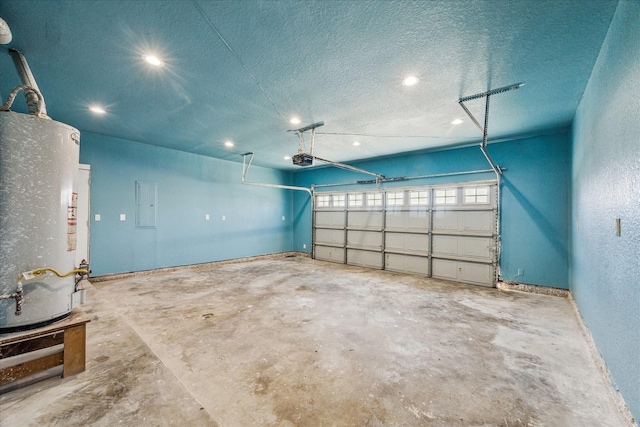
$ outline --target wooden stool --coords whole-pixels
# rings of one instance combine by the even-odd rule
[[[39,328],[26,331],[6,334],[0,334],[0,360],[18,356],[22,356],[17,364],[0,369],[0,386],[4,385],[43,371],[62,365],[62,376],[65,377],[85,371],[86,339],[86,325],[91,319],[79,308],[74,308],[70,317],[55,323]],[[62,349],[52,349],[53,353],[44,351],[39,353],[50,353],[39,357],[29,358],[28,354],[35,351],[42,350],[56,346],[62,344]]]

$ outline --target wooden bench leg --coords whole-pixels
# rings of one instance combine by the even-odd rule
[[[85,324],[64,330],[64,358],[63,377],[65,377],[85,371],[86,345],[86,331]]]

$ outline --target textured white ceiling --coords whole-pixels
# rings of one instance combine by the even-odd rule
[[[194,1],[146,0],[74,1],[2,0],[0,15],[13,29],[13,43],[0,49],[0,92],[4,98],[19,81],[6,47],[23,51],[45,97],[50,117],[86,131],[241,162],[240,152],[255,151],[255,164],[286,169],[293,166],[282,158],[297,152],[298,140],[287,120],[295,114],[303,120],[300,126],[324,120],[316,139],[316,155],[344,162],[402,152],[477,142],[482,136],[456,102],[459,97],[518,82],[527,83],[521,89],[492,97],[489,133],[492,139],[541,133],[569,127],[618,2],[610,0],[358,1]],[[167,66],[152,71],[140,58],[146,50],[158,51]],[[93,117],[85,107],[98,101],[109,110],[106,116]],[[410,73],[420,77],[419,85],[403,87],[400,81]],[[485,107],[482,100],[467,103],[480,120]],[[449,123],[457,117],[466,121],[457,127]],[[235,141],[234,148],[223,147],[226,139]],[[24,110],[24,102],[18,101],[15,108]]]

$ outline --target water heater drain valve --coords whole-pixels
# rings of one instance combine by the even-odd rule
[[[22,311],[23,293],[23,289],[21,279],[17,286],[16,292],[9,294],[0,295],[0,300],[15,298],[16,302],[16,310],[15,315],[21,315]]]

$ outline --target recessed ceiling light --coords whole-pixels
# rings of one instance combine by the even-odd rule
[[[464,122],[462,119],[456,119],[451,122],[452,125],[456,125],[460,124]]]
[[[361,144],[360,142],[356,141],[355,141],[351,144],[354,146],[360,146]]]
[[[415,76],[409,76],[404,79],[403,78],[402,84],[406,86],[411,86],[415,85],[419,82],[419,78]]]
[[[227,147],[233,147],[234,145],[235,144],[231,141],[225,141],[224,145]]]
[[[289,160],[292,158],[289,156],[284,156],[284,160]]]
[[[146,55],[143,55],[143,59],[148,63],[154,66],[159,67],[163,66],[165,64],[164,63],[161,59],[154,55],[150,54]]]
[[[96,114],[101,115],[106,113],[106,111],[105,109],[98,105],[93,105],[89,107],[89,109],[90,111]]]
[[[292,117],[290,120],[290,123],[293,124],[300,124],[301,122],[300,118],[296,117]]]

